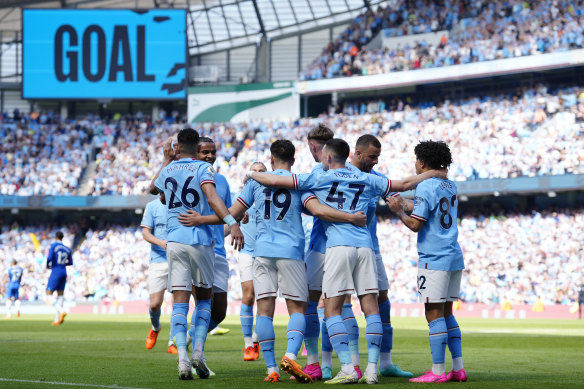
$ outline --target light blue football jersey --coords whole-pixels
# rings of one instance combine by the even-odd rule
[[[146,227],[152,230],[152,234],[157,238],[163,240],[167,240],[167,206],[163,204],[159,199],[155,199],[146,205],[142,220],[140,226],[142,227]],[[166,252],[163,248],[155,244],[151,244],[150,261],[152,263],[162,263],[167,261]]]
[[[229,185],[226,179],[223,175],[217,173],[215,176],[216,191],[225,204],[227,208],[231,207],[232,203],[230,189]],[[224,224],[212,226],[214,235],[214,250],[215,254],[225,258],[226,256],[225,243]]]
[[[304,202],[315,197],[310,192],[266,187],[261,185],[251,178],[245,185],[237,200],[248,209],[255,203],[257,208],[257,234],[254,252],[254,257],[281,258],[304,260],[305,241],[301,215]],[[289,176],[293,174],[289,171],[278,169],[271,173],[280,176]]]
[[[374,251],[377,255],[381,254],[379,246],[379,241],[377,235],[377,219],[376,214],[377,204],[380,199],[386,197],[380,196],[371,199],[367,213],[367,228],[371,235],[372,243],[372,247]],[[386,176],[374,170],[371,170],[370,174],[378,176],[388,180]],[[399,196],[399,193],[395,192],[391,192],[388,196]]]
[[[457,240],[458,236],[457,221],[457,188],[454,182],[437,178],[432,178],[419,183],[415,191],[414,200],[414,207],[411,217],[424,222],[423,226],[418,233],[417,247],[419,254],[419,267],[434,270],[452,271],[464,269],[464,264],[462,252]]]
[[[239,225],[244,237],[244,248],[239,252],[247,254],[253,257],[255,256],[254,252],[257,232],[257,208],[255,203],[247,210],[249,219],[247,223]]]
[[[360,211],[367,212],[372,199],[381,196],[386,196],[390,193],[391,183],[388,179],[362,172],[355,168],[348,166],[344,168],[324,170],[316,170],[308,174],[293,175],[295,186],[298,190],[312,191],[318,198],[320,202],[342,211],[352,213]],[[359,227],[349,223],[334,223],[323,221],[327,239],[326,247],[344,246],[357,247],[372,247],[371,235],[366,227]]]
[[[180,243],[188,245],[194,245],[213,246],[213,226],[207,225],[202,225],[198,227],[185,227],[177,220],[180,213],[186,214],[188,210],[193,210],[202,215],[209,215],[213,213],[200,186],[206,183],[214,183],[215,173],[211,165],[205,162],[189,158],[185,158],[172,162],[162,170],[154,185],[159,191],[164,192],[167,205],[167,241]]]
[[[316,251],[324,254],[326,250],[326,233],[323,225],[321,220],[317,217],[313,217],[313,224],[311,232],[310,241],[308,246],[308,250]],[[319,163],[313,168],[312,172],[318,171],[322,171],[322,165],[323,164]]]

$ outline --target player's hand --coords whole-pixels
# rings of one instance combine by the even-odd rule
[[[243,179],[243,184],[245,185],[248,180],[250,179],[249,174],[246,173]]]
[[[249,221],[249,216],[248,212],[244,212],[243,219],[242,217],[241,223],[243,224],[247,224]]]
[[[397,198],[393,197],[390,196],[385,199],[386,202],[392,212],[397,213],[401,211],[403,211],[403,207],[401,203]]]
[[[393,197],[396,198],[398,200],[402,208],[405,212],[408,211],[408,202],[401,196],[400,195]]]
[[[239,251],[244,248],[244,238],[243,234],[240,229],[239,225],[235,224],[231,227],[232,247],[235,249]]]
[[[167,249],[167,242],[166,240],[162,240],[160,245],[159,246],[165,250]]]
[[[447,179],[448,169],[444,168],[446,169],[433,170],[434,174],[434,177],[442,179]]]
[[[190,227],[194,226],[196,227],[202,224],[199,219],[201,215],[195,211],[191,210],[187,210],[187,214],[180,213],[178,217],[178,220],[182,225]]]
[[[176,143],[173,148],[173,140],[172,138],[168,138],[165,142],[163,147],[164,159],[168,162],[170,162],[174,160],[178,153],[178,146]]]
[[[359,211],[353,214],[353,219],[352,224],[353,224],[360,227],[365,227],[367,222],[367,216],[363,211]]]

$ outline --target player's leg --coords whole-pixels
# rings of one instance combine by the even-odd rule
[[[357,263],[357,251],[355,247],[340,246],[336,247],[327,248],[325,256],[323,283],[323,290],[325,310],[325,318],[331,343],[341,363],[341,370],[335,377],[326,383],[354,383],[358,381],[358,376],[353,365],[349,348],[349,337],[341,315],[345,299],[345,295],[355,293],[355,288],[352,275]]]
[[[211,300],[213,293],[213,287],[215,255],[211,246],[188,246],[191,268],[191,277],[195,292],[196,302],[195,327],[192,337],[192,349],[191,364],[196,369],[198,377],[204,379],[209,378],[210,372],[205,362],[204,354],[204,350],[211,317]]]
[[[150,320],[152,328],[149,331],[148,335],[146,339],[145,344],[146,349],[151,349],[155,346],[159,332],[161,328],[160,319],[161,311],[161,307],[163,300],[165,291],[166,283],[165,284],[164,289],[158,291],[150,294],[150,299],[149,310]],[[154,288],[150,290],[157,289]]]
[[[178,352],[175,344],[174,343],[174,330],[172,325],[169,325],[170,329],[169,340],[167,345],[168,347],[167,352],[170,354],[178,354]],[[170,305],[171,311],[174,304],[174,300],[173,295],[169,292],[170,298],[166,300],[169,301]],[[166,276],[167,282],[168,280],[168,273]],[[163,299],[164,301],[164,296]]]
[[[447,378],[445,372],[445,352],[448,341],[448,334],[446,322],[444,318],[444,303],[447,299],[449,279],[448,272],[423,269],[418,269],[418,287],[420,299],[425,305],[425,314],[429,328],[429,340],[432,357],[432,369],[419,377],[410,379],[410,382],[419,382],[423,383],[432,382],[446,382]]]
[[[264,381],[271,382],[279,382],[280,378],[279,371],[275,358],[275,334],[273,324],[273,318],[278,287],[277,269],[272,259],[260,257],[256,257],[253,263],[253,280],[257,305],[256,331],[267,369],[267,376]]]
[[[305,316],[307,305],[308,294],[306,268],[304,261],[288,259],[276,259],[275,262],[278,273],[278,286],[281,296],[285,297],[288,310],[290,317],[287,329],[287,346],[286,353],[280,363],[280,368],[292,376],[301,383],[311,383],[312,379],[310,375],[303,371],[300,365],[296,362],[298,353],[302,345],[306,328],[306,320]]]
[[[16,312],[16,316],[19,317],[20,317],[20,310],[21,302],[19,298],[19,286],[16,286],[13,291],[14,304]]]
[[[305,260],[308,283],[308,304],[305,317],[306,325],[304,341],[307,352],[307,361],[304,370],[314,380],[322,379],[322,372],[319,364],[318,343],[321,327],[321,323],[318,319],[318,305],[321,297],[323,269],[324,265],[324,254],[314,250],[310,250],[307,254]],[[328,333],[323,333],[323,343],[331,344],[328,338]],[[332,346],[328,354],[332,356]]]
[[[383,330],[378,303],[377,270],[374,253],[371,249],[362,247],[357,249],[358,263],[353,273],[356,291],[359,297],[361,307],[366,319],[366,336],[368,359],[367,367],[360,382],[370,384],[375,384],[378,382],[377,373],[377,363],[379,359]]]
[[[11,297],[9,296],[7,296],[5,304],[6,308],[6,316],[7,318],[11,318],[11,308],[13,301]]]
[[[64,307],[64,290],[65,282],[63,281],[62,285],[62,289],[58,289],[57,292],[56,308],[59,313],[59,324],[62,324],[67,314]],[[63,278],[66,279],[66,277]]]
[[[391,377],[402,377],[409,378],[413,377],[413,373],[409,372],[403,371],[396,365],[392,363],[391,353],[393,345],[393,329],[391,325],[391,320],[390,316],[391,304],[388,295],[389,283],[384,263],[381,254],[375,254],[376,264],[377,278],[379,293],[377,301],[383,329],[383,334],[380,351],[380,364],[379,369],[382,376]]]
[[[329,336],[325,318],[324,313],[324,302],[321,298],[319,305],[318,310],[321,327],[322,340],[321,341],[322,363],[322,379],[332,379],[332,358],[333,348]]]
[[[179,379],[184,380],[188,380],[193,379],[191,368],[191,363],[188,357],[186,346],[187,319],[189,308],[189,302],[192,286],[192,282],[189,253],[186,248],[191,246],[189,246],[174,242],[168,242],[167,247],[168,271],[168,286],[169,290],[173,295],[174,300],[171,319],[171,325],[174,329],[174,337],[177,349],[179,361],[178,366],[178,371]]]
[[[244,361],[252,361],[259,359],[259,344],[257,341],[257,335],[253,330],[253,307],[255,299],[253,284],[253,257],[246,253],[240,253],[238,259],[242,292],[242,300],[240,310],[240,320],[244,342]]]
[[[359,348],[359,329],[358,324],[352,309],[351,295],[345,295],[345,298],[341,315],[349,337],[349,348],[352,360],[352,362],[360,379],[362,376],[360,367]]]
[[[452,369],[447,375],[448,381],[454,381],[463,382],[467,381],[467,376],[463,365],[462,350],[461,331],[453,313],[453,302],[458,300],[461,280],[462,270],[450,272],[450,277],[448,298],[444,308],[444,315],[448,333],[448,345],[452,358]]]
[[[218,328],[219,324],[223,321],[226,315],[227,307],[227,297],[229,273],[229,265],[227,260],[223,257],[215,254],[213,290],[213,296],[211,308],[211,316],[208,329],[211,335],[222,334],[229,332],[229,330]]]
[[[57,298],[55,298],[54,293],[59,287],[59,275],[52,271],[47,284],[46,293],[46,301],[47,305],[52,305],[55,312],[55,317],[51,325],[60,325],[60,315],[61,313],[57,304]]]

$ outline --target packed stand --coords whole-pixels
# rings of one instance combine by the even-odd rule
[[[89,159],[94,128],[88,121],[82,121],[62,122],[58,116],[51,113],[34,113],[23,115],[16,109],[11,114],[3,113],[0,122],[0,188],[0,195],[76,195],[80,178]]]
[[[463,215],[459,227],[459,241],[464,254],[466,268],[460,293],[464,302],[497,304],[507,298],[514,304],[533,304],[540,296],[545,305],[573,303],[584,272],[584,240],[578,232],[584,230],[584,209],[568,210],[564,209],[521,214],[485,213],[474,215]],[[76,226],[61,228],[65,235],[64,243],[70,245],[80,241],[73,255],[73,266],[68,269],[68,278],[65,294],[68,301],[99,301],[103,299],[122,301],[148,300],[147,275],[150,245],[143,240],[140,229],[136,227],[106,226],[81,234]],[[16,259],[25,272],[22,278],[21,299],[29,301],[43,301],[50,271],[45,268],[47,251],[57,230],[54,226],[20,227],[15,225],[3,227],[0,234],[0,267],[1,281],[0,292],[4,292],[6,275],[12,259]],[[390,284],[389,295],[393,302],[406,303],[417,302],[417,263],[416,234],[412,233],[397,220],[379,220],[377,232]],[[237,253],[233,251],[228,237],[226,241],[227,256],[230,263],[229,298],[232,302],[241,298]],[[30,233],[34,233],[39,242],[39,251],[35,247]]]
[[[325,47],[321,55],[299,74],[299,80],[311,80],[344,76],[382,74],[391,72],[438,67],[580,49],[584,46],[584,4],[582,0],[548,0],[533,2],[510,0],[504,2],[468,1],[447,1],[440,5],[430,1],[392,1],[386,8],[380,7],[375,16],[360,15],[336,40]],[[364,46],[373,37],[366,21],[373,21],[370,25],[382,26],[401,21],[399,27],[391,27],[390,32],[400,35],[412,34],[448,29],[450,36],[443,35],[439,44],[435,45],[422,40],[396,48],[383,48],[371,51]],[[364,27],[368,34],[360,33]]]

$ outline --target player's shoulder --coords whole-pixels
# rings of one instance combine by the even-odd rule
[[[388,179],[388,177],[381,173],[373,169],[372,169],[370,173],[372,175],[380,177],[387,179]]]
[[[318,163],[313,167],[312,172],[321,171],[323,171],[322,164],[323,163]]]

